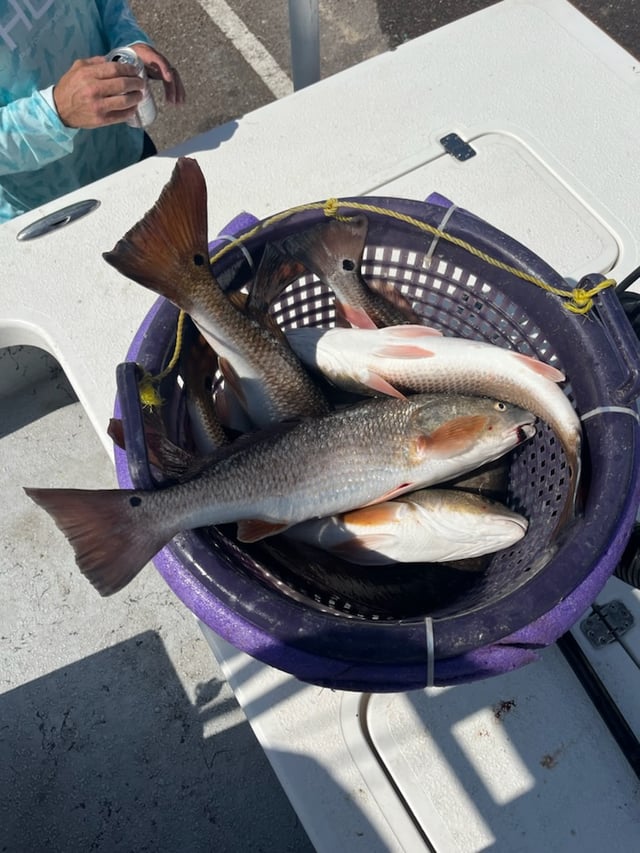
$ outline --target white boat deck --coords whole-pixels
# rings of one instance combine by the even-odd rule
[[[0,357],[0,460],[3,476],[1,647],[0,846],[4,849],[218,849],[394,851],[533,851],[636,850],[640,831],[640,781],[558,647],[544,649],[537,664],[477,684],[388,695],[348,694],[305,685],[240,653],[195,620],[150,567],[114,599],[100,600],[75,567],[70,549],[48,518],[23,496],[21,485],[114,486],[107,427],[115,396],[115,369],[155,297],[121,278],[100,257],[156,200],[178,154],[196,156],[208,181],[211,236],[244,208],[260,218],[297,204],[335,196],[385,194],[421,198],[436,190],[523,242],[571,280],[593,271],[621,279],[640,263],[640,128],[640,66],[564,0],[507,0],[300,92],[63,199],[59,205],[88,197],[99,198],[101,206],[82,220],[29,243],[17,243],[16,232],[56,203],[0,227],[3,279],[0,322]],[[640,593],[613,578],[598,597],[601,604],[621,599],[636,619],[622,639],[595,649],[576,625],[572,632],[633,733],[640,738],[639,666],[640,658]],[[473,143],[478,155],[462,164],[443,152],[439,139],[450,131]],[[66,379],[32,345],[50,352]],[[272,766],[293,808],[277,786]]]

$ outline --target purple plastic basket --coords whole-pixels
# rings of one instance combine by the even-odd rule
[[[368,211],[369,227],[362,274],[386,277],[413,300],[425,323],[448,333],[486,341],[534,355],[566,371],[566,391],[584,421],[584,513],[550,549],[550,534],[566,491],[566,465],[560,445],[548,426],[540,424],[536,435],[511,456],[509,503],[530,518],[529,532],[519,544],[494,556],[484,572],[468,576],[419,612],[376,612],[376,607],[358,605],[339,594],[322,599],[308,580],[292,583],[291,570],[237,543],[226,531],[191,531],[178,535],[153,561],[174,592],[204,623],[237,648],[304,681],[335,688],[375,692],[406,690],[473,680],[508,671],[536,659],[535,650],[553,642],[578,619],[613,573],[630,535],[640,501],[638,440],[640,430],[634,405],[640,390],[640,348],[613,289],[602,290],[587,315],[570,314],[559,298],[468,251],[460,243],[468,243],[497,260],[563,290],[571,290],[557,272],[522,245],[466,211],[455,209],[446,224],[446,232],[460,242],[437,239],[389,214]],[[128,452],[115,451],[120,486],[154,487],[141,429],[135,362],[157,375],[174,349],[177,308],[159,299],[141,326],[119,371],[116,415],[123,418]],[[214,272],[224,286],[238,287],[249,282],[261,255],[265,245],[324,220],[325,214],[321,207],[299,211],[256,229],[257,220],[244,213],[225,229],[225,235],[246,234],[242,251],[234,246],[214,263]],[[330,324],[334,316],[332,294],[309,274],[288,288],[276,309],[280,324]],[[436,195],[426,202],[387,198],[341,199],[340,215],[359,212],[349,206],[361,202],[439,227],[448,203]],[[162,396],[170,401],[168,422],[177,435],[182,415],[179,386],[172,377],[162,387]],[[603,279],[595,275],[584,287]]]

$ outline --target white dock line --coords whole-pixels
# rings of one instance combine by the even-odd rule
[[[198,0],[200,5],[258,75],[277,99],[283,97],[293,92],[293,85],[292,81],[262,44],[224,0]]]

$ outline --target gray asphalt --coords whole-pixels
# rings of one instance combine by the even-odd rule
[[[187,103],[179,110],[168,108],[161,103],[161,93],[155,88],[159,103],[159,117],[151,129],[151,134],[159,150],[170,148],[198,134],[239,117],[273,100],[274,95],[203,8],[198,0],[130,0],[140,22],[158,47],[180,71],[187,90]],[[324,78],[427,32],[494,4],[481,0],[320,0],[320,73]],[[226,0],[226,4],[264,46],[280,67],[291,77],[291,60],[287,1],[257,3],[253,0]],[[578,0],[574,5],[635,57],[640,57],[640,0],[625,0],[619,3],[594,0]]]

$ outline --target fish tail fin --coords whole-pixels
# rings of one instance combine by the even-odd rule
[[[255,316],[261,317],[269,312],[274,302],[278,300],[287,287],[306,273],[304,264],[286,254],[283,249],[272,243],[267,243],[247,299],[247,308]]]
[[[567,496],[563,507],[559,515],[551,537],[552,541],[556,540],[563,530],[564,530],[583,512],[583,503],[584,497],[582,493],[580,443],[578,443],[575,454],[572,453],[567,460],[569,471],[569,484]]]
[[[207,233],[207,192],[205,180],[197,161],[191,158],[181,157],[177,161],[170,179],[154,205],[137,224],[132,227],[110,252],[103,253],[103,258],[123,275],[156,292],[177,304],[183,294],[179,284],[185,269],[194,266],[209,268]]]
[[[26,494],[37,504],[47,511],[73,547],[78,567],[102,596],[109,596],[126,586],[170,539],[172,534],[167,534],[166,529],[150,523],[149,516],[139,510],[145,506],[144,494],[129,490],[89,490],[25,488]]]
[[[338,263],[341,267],[345,262],[353,265],[349,269],[359,270],[368,231],[368,218],[363,215],[357,215],[346,219],[332,219],[285,239],[282,244],[285,251],[301,263],[320,278],[330,275]]]

